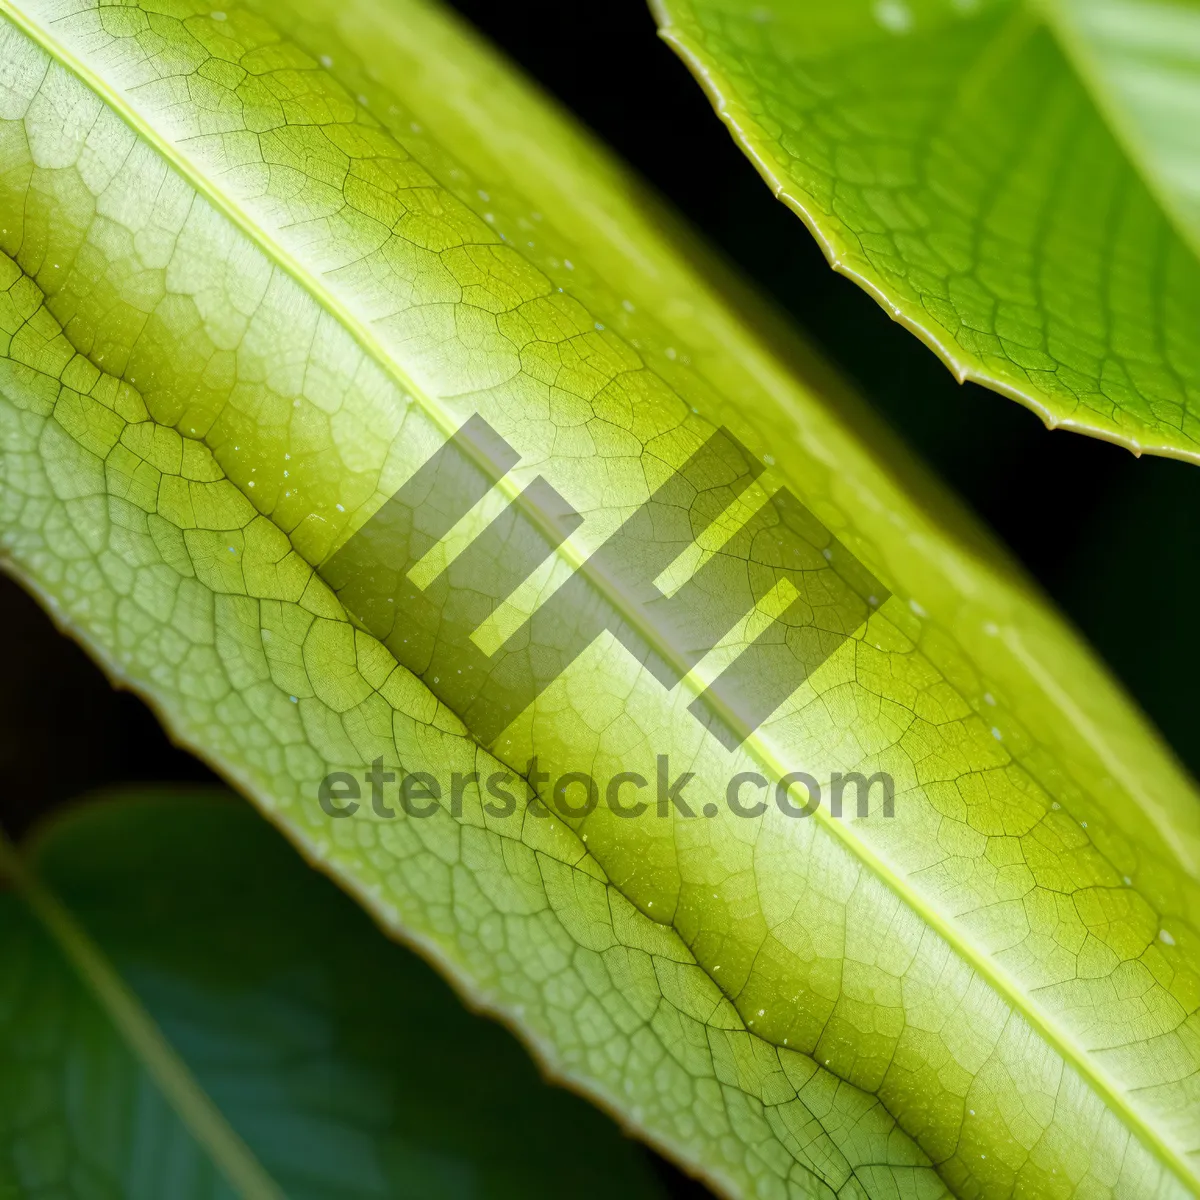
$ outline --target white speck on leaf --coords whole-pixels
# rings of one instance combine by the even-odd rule
[[[912,27],[913,21],[912,14],[904,0],[877,0],[872,9],[876,20],[883,27],[893,33],[900,34],[907,33]]]

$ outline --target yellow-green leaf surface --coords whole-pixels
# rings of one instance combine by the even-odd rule
[[[493,1023],[467,1013],[429,967],[385,939],[351,900],[307,867],[247,806],[222,793],[138,790],[78,804],[34,832],[22,859],[0,846],[12,893],[0,892],[0,1195],[94,1197],[98,1200],[282,1200],[523,1200],[534,1195],[649,1200],[659,1196],[644,1153],[583,1100],[548,1086],[514,1040]]]
[[[774,191],[813,231],[834,267],[855,280],[940,355],[959,378],[985,384],[1029,406],[1051,426],[1082,431],[1142,452],[1200,461],[1200,115],[1200,10],[1189,0],[856,0],[837,4],[747,0],[652,0],[663,34],[692,68],[732,133]]]
[[[933,488],[914,481],[835,382],[673,228],[654,202],[471,36],[424,2],[94,6],[3,2],[0,30],[2,539],[11,566],[122,681],[150,698],[175,736],[205,754],[390,930],[420,946],[479,1003],[505,1016],[546,1064],[733,1196],[1186,1196],[1200,1177],[1200,948],[1196,928],[1200,817],[1196,795],[1146,726],[1060,622]],[[463,681],[411,659],[428,613],[395,608],[395,585],[425,603],[447,579],[458,580],[443,608],[475,611],[509,556],[479,566],[473,554],[510,499],[563,541],[470,635],[492,648],[575,587],[580,629],[601,609],[629,626],[600,634],[495,738],[452,702]],[[354,571],[347,546],[476,417],[510,448],[516,464],[402,579]],[[641,595],[583,566],[725,426],[759,461],[758,477],[713,482],[677,511],[692,523],[676,561]],[[496,803],[469,777],[527,771],[638,776],[686,781],[687,814],[669,799],[631,820],[602,805],[585,818]],[[814,669],[734,750],[688,707],[760,635],[791,628],[783,645]],[[821,786],[851,771],[892,776],[896,808],[799,817],[772,802],[756,817],[736,817],[725,796],[735,774],[807,772]],[[711,607],[752,580],[758,607],[664,687],[672,637],[645,595],[691,597],[695,580],[716,580]],[[330,772],[362,775],[378,761],[379,778],[426,771],[448,786],[420,820],[401,811],[396,782],[348,818],[326,815],[317,792]],[[786,490],[810,514],[798,520],[801,570],[784,570],[770,540],[741,538]],[[880,585],[856,610],[841,601],[850,554]],[[366,596],[353,621],[338,596]],[[658,551],[655,528],[630,553]]]

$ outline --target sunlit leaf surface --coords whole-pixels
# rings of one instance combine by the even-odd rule
[[[618,169],[469,35],[424,3],[330,0],[298,6],[0,6],[0,139],[2,547],[14,570],[97,656],[387,925],[417,941],[477,1000],[505,1014],[545,1062],[731,1195],[1188,1195],[1200,1160],[1200,949],[1195,928],[1200,818],[1194,791],[1106,677],[984,537],[877,434],[852,399]],[[833,777],[890,778],[895,815],[882,788],[833,816]],[[756,727],[746,717],[787,661],[794,685]],[[777,804],[776,780],[801,771],[823,792],[813,815],[799,817],[803,781]],[[640,817],[619,816],[606,793],[626,773],[618,800],[649,802]],[[596,780],[599,805],[585,817],[586,783],[554,784],[574,771]]]
[[[248,808],[220,795],[141,792],[70,810],[36,835],[30,853],[33,893],[0,895],[0,944],[5,969],[0,990],[0,1177],[22,1197],[65,1195],[132,1200],[193,1200],[240,1195],[316,1200],[410,1197],[414,1200],[518,1200],[531,1196],[659,1196],[640,1152],[584,1101],[547,1086],[517,1044],[494,1024],[466,1013],[445,984],[408,952],[390,944],[333,884],[315,875]]]
[[[1075,429],[1141,451],[1200,461],[1200,92],[1200,10],[1179,0],[861,0],[830,5],[817,0],[653,0],[664,34],[693,69],[736,138],[776,193],[808,224],[836,268],[856,280],[938,353],[958,376],[991,386],[1035,410],[1049,425]]]

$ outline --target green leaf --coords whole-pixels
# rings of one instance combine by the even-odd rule
[[[451,20],[417,0],[99,7],[0,3],[1,248],[0,527],[10,565],[122,683],[145,694],[176,737],[212,762],[384,924],[418,944],[479,1003],[506,1016],[549,1067],[730,1194],[767,1196],[998,1194],[1178,1196],[1196,1192],[1200,1135],[1199,805],[1194,791],[1144,722],[1033,590],[801,347],[598,148]],[[834,775],[880,776],[865,814],[832,812]],[[647,780],[648,810],[622,818],[606,802],[624,772]],[[808,819],[772,786],[792,772],[808,773],[823,799]],[[556,782],[576,771],[597,780],[598,808],[582,816],[583,779],[555,800]],[[792,689],[755,729],[745,718],[782,679]],[[727,788],[747,771],[741,804],[768,797],[759,816],[738,816]]]
[[[21,1196],[74,1195],[150,1200],[229,1196],[315,1198],[398,1197],[659,1196],[638,1151],[584,1101],[547,1087],[516,1043],[492,1023],[470,1016],[429,968],[383,938],[345,896],[312,872],[249,810],[216,793],[164,794],[142,791],[71,809],[36,836],[25,876],[29,910],[13,895],[0,895],[4,983],[0,991],[0,1171]]]
[[[1193,4],[1176,0],[1048,0],[1043,13],[1117,137],[1194,252],[1200,249],[1200,14]]]
[[[652,0],[663,34],[694,72],[736,139],[774,191],[810,227],[834,267],[856,281],[939,355],[959,378],[990,386],[1031,408],[1051,427],[1071,428],[1144,452],[1200,461],[1200,345],[1194,333],[1200,309],[1200,16],[1187,0],[886,0],[776,4],[747,0]]]

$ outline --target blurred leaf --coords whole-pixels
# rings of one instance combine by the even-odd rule
[[[1194,251],[1200,251],[1200,10],[1192,0],[1046,0],[1042,12],[1123,146]]]
[[[1181,0],[859,0],[833,5],[807,0],[788,4],[740,0],[652,0],[664,36],[692,68],[730,130],[775,192],[812,229],[835,268],[856,280],[944,359],[957,376],[988,385],[1032,408],[1050,425],[1078,430],[1142,451],[1200,462],[1200,261],[1200,10]]]
[[[0,1081],[0,1174],[27,1196],[71,1195],[122,1200],[198,1200],[202,1197],[287,1195],[295,1200],[380,1198],[656,1197],[644,1155],[586,1102],[542,1083],[524,1051],[497,1025],[469,1014],[430,968],[382,936],[347,897],[304,866],[283,841],[244,806],[219,793],[134,793],[68,810],[36,835],[31,853],[33,918],[14,895],[0,895]]]
[[[852,396],[618,167],[456,24],[418,0],[119,7],[0,2],[0,136],[3,140],[0,542],[15,571],[115,674],[150,698],[174,734],[233,780],[388,927],[414,940],[476,1000],[508,1016],[555,1074],[581,1086],[670,1153],[733,1194],[894,1197],[1071,1190],[1175,1197],[1195,1186],[1200,1127],[1199,812],[1194,789],[1110,681],[987,537],[872,425]],[[649,806],[632,820],[545,785],[576,773],[646,785]],[[896,817],[876,787],[865,810],[830,811],[835,774],[892,780]],[[778,782],[802,770],[826,793],[811,819],[799,819]],[[759,772],[771,803],[740,816],[728,798],[740,773]],[[324,780],[358,796],[344,819],[321,802]],[[546,685],[529,704],[509,681],[537,670]],[[760,725],[741,719],[783,681]],[[489,784],[510,777],[507,810]]]

